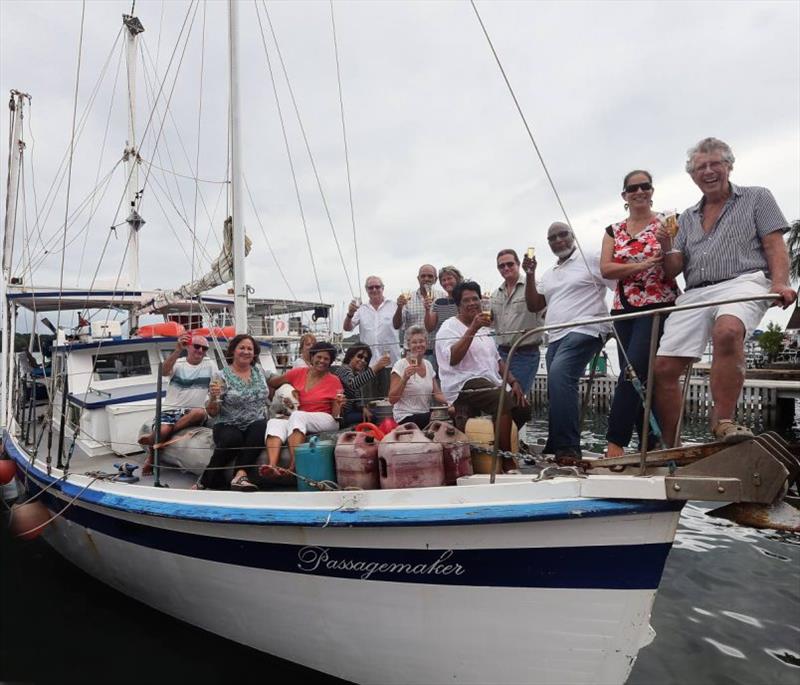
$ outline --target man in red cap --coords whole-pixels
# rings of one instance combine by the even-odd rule
[[[169,378],[165,401],[162,404],[160,438],[162,442],[166,440],[174,433],[194,425],[203,424],[207,417],[204,407],[209,384],[216,367],[212,360],[205,356],[210,346],[207,339],[203,336],[184,333],[178,340],[176,348],[164,362],[162,368],[162,375]],[[138,442],[147,449],[148,454],[142,469],[142,475],[152,474],[152,452],[150,448],[155,442],[155,429],[141,437]],[[186,350],[185,359],[180,355]]]

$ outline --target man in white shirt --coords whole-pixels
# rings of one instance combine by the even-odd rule
[[[482,412],[491,413],[498,422],[500,450],[509,450],[511,446],[511,427],[512,417],[518,426],[524,425],[530,415],[527,400],[516,378],[510,373],[507,380],[511,384],[505,388],[504,411],[500,418],[496,417],[505,367],[492,337],[490,327],[491,323],[489,314],[481,312],[481,291],[478,283],[467,281],[456,286],[452,293],[458,308],[458,315],[445,320],[436,337],[435,348],[442,390],[448,403],[455,406],[457,420],[465,415],[476,416]],[[513,459],[504,459],[503,470],[513,469],[515,465]]]
[[[175,350],[164,361],[162,367],[162,376],[169,378],[165,400],[162,405],[160,436],[162,442],[166,441],[172,434],[191,426],[204,423],[206,419],[205,402],[211,377],[217,369],[213,361],[205,356],[210,344],[205,337],[188,333],[184,333],[178,340]],[[152,474],[152,453],[150,449],[155,440],[155,429],[151,433],[141,437],[138,442],[147,449],[147,457],[142,469],[142,475]],[[185,349],[186,357],[180,358]]]
[[[615,282],[603,279],[600,273],[599,255],[587,255],[585,262],[578,250],[572,230],[565,223],[555,222],[548,228],[548,242],[558,262],[545,272],[537,284],[535,276],[537,259],[525,257],[523,267],[528,275],[526,282],[526,301],[529,311],[538,312],[547,307],[546,325],[550,326],[574,321],[609,316],[605,299],[606,289],[614,287]],[[546,359],[548,379],[549,430],[545,452],[554,454],[558,463],[574,463],[581,459],[579,381],[588,363],[602,348],[611,329],[610,324],[601,323],[550,330]]]
[[[365,392],[372,399],[385,398],[388,392],[391,368],[400,357],[400,347],[397,332],[393,326],[394,304],[384,297],[384,284],[378,276],[369,276],[365,283],[369,301],[360,305],[356,300],[351,301],[343,325],[343,330],[349,332],[358,327],[360,341],[370,346],[373,358],[378,359],[387,353],[391,357],[387,368],[381,369]]]

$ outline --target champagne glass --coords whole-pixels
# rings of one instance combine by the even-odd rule
[[[677,209],[670,209],[662,211],[664,218],[663,223],[664,227],[671,239],[674,239],[677,234],[679,227],[677,213]]]
[[[401,293],[404,298],[405,298],[407,304],[411,301],[412,292],[409,290],[405,290]]]
[[[481,312],[486,315],[491,319],[492,312],[491,309],[491,300],[492,286],[488,286],[483,292],[481,299]]]
[[[531,246],[530,245],[527,249],[526,254],[527,258],[531,260],[535,258],[535,247]]]

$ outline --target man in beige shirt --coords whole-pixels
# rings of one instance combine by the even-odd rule
[[[500,287],[493,291],[491,298],[492,319],[496,334],[496,342],[501,359],[506,363],[511,346],[520,335],[519,331],[540,327],[544,325],[544,313],[533,313],[528,310],[525,297],[525,277],[521,271],[519,258],[514,249],[502,249],[496,256],[498,271],[504,280]],[[519,382],[524,394],[528,395],[539,366],[541,334],[527,339],[516,350],[509,366],[511,373]]]

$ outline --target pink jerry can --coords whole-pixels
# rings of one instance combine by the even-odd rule
[[[455,485],[459,477],[472,475],[473,471],[470,445],[466,434],[456,428],[451,424],[441,421],[433,421],[426,428],[425,435],[434,442],[442,445],[443,451],[443,460],[446,485]]]
[[[348,431],[339,436],[334,453],[338,484],[341,488],[378,489],[380,485],[378,466],[378,442],[373,435],[362,432]]]
[[[381,489],[386,489],[442,486],[445,481],[442,445],[431,441],[414,423],[407,423],[399,426],[383,438],[378,447],[378,460]]]

